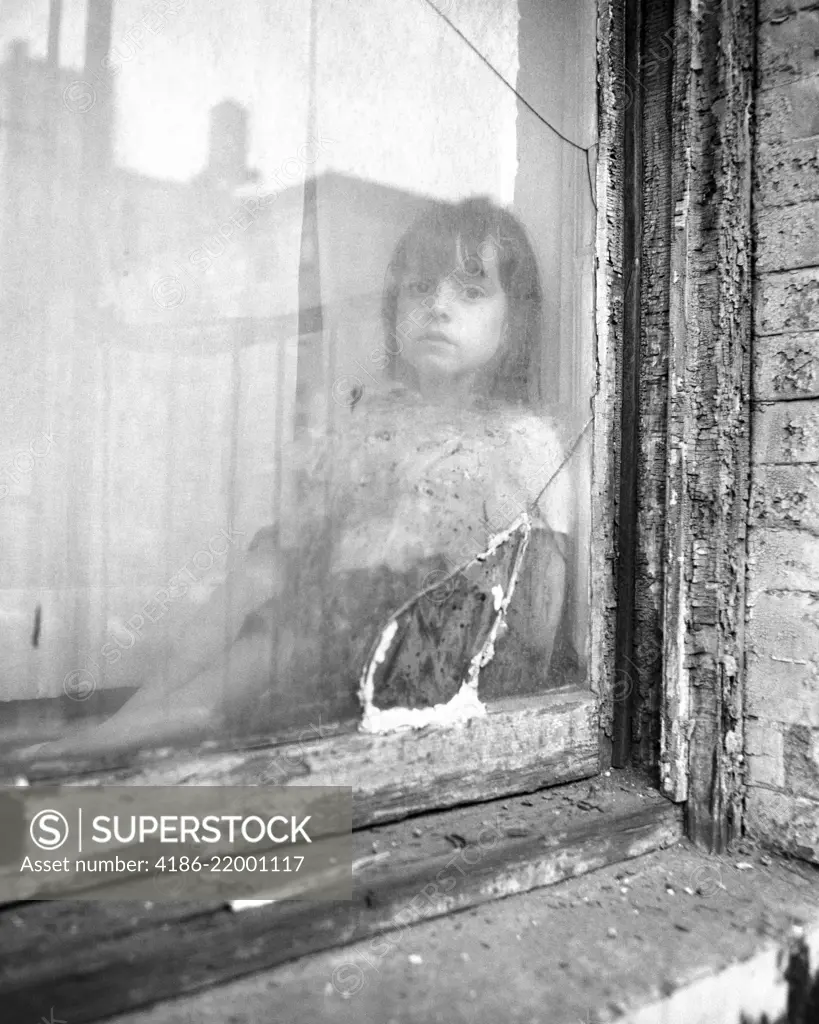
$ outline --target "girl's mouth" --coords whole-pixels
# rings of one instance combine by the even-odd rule
[[[452,346],[455,344],[448,336],[441,332],[437,331],[423,333],[420,339],[421,342],[430,343],[441,343]]]

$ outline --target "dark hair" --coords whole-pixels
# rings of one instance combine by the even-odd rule
[[[470,265],[480,270],[490,259],[499,258],[499,279],[508,302],[508,340],[479,377],[478,386],[483,397],[514,403],[524,403],[539,409],[541,404],[542,292],[536,257],[525,230],[515,216],[486,197],[473,197],[454,204],[437,201],[422,213],[399,240],[388,267],[381,310],[386,336],[386,376],[418,387],[415,372],[401,356],[403,343],[398,333],[397,312],[399,293],[404,275],[411,266],[421,266],[434,280],[439,281],[453,273],[471,275]],[[486,242],[493,243],[492,255],[487,257]],[[458,261],[458,250],[465,255]]]

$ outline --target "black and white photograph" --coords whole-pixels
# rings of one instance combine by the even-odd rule
[[[819,4],[814,0],[0,0],[0,1024],[819,1024]]]

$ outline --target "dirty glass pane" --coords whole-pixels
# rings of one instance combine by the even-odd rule
[[[0,249],[2,353],[0,752],[86,753],[240,734],[284,735],[319,722],[376,730],[476,714],[496,700],[586,682],[589,629],[590,399],[594,387],[593,306],[596,4],[555,0],[307,0],[190,3],[186,0],[13,0],[3,4],[0,31]]]

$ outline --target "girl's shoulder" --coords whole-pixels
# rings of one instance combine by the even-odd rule
[[[571,443],[571,426],[552,409],[541,412],[525,407],[515,407],[505,406],[492,418],[500,429],[515,440],[520,445],[535,452],[540,452],[544,457],[566,451]]]
[[[529,409],[516,409],[506,412],[506,434],[513,442],[504,454],[510,470],[521,482],[521,491],[526,494],[530,507],[536,507],[535,523],[562,534],[571,534],[574,524],[576,473],[575,460],[569,457],[583,428],[577,426],[576,418],[555,409],[539,412]]]

